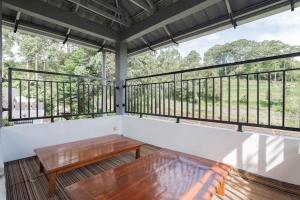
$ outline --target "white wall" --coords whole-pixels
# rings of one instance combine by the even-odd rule
[[[35,155],[33,150],[36,148],[46,146],[68,142],[111,134],[121,134],[121,117],[117,116],[112,116],[110,117],[106,117],[91,119],[72,120],[68,121],[46,124],[23,125],[11,127],[7,127],[1,128],[2,143],[3,151],[3,158],[5,162],[9,161],[23,158]]]
[[[300,165],[300,139],[246,132],[239,132],[232,130],[181,123],[177,124],[173,122],[124,116],[122,124],[123,128],[122,130],[124,135],[133,138],[155,145],[192,154],[210,159],[227,163],[235,167],[261,175],[267,177],[295,184],[300,185],[300,175],[299,171]]]
[[[47,124],[26,125],[11,127],[6,127],[1,129],[2,139],[2,145],[4,152],[4,161],[15,160],[34,155],[33,149],[40,147],[67,142],[100,136],[114,133],[121,134],[155,145],[176,150],[227,163],[241,169],[278,180],[300,185],[300,173],[298,173],[300,165],[300,139],[279,136],[275,136],[246,132],[241,133],[233,130],[223,129],[182,123],[178,124],[168,121],[140,118],[125,116],[114,116],[100,118],[69,121]]]

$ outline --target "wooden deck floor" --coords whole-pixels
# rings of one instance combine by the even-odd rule
[[[47,200],[47,194],[48,182],[44,174],[39,173],[39,167],[35,157],[9,162],[5,164],[5,169],[7,192],[7,200]],[[266,186],[253,182],[247,181],[236,175],[232,174],[228,179],[226,186],[226,192],[225,196],[214,196],[213,200],[281,200],[300,200],[300,196],[294,196],[290,194],[276,190]],[[90,165],[86,167],[63,174],[58,177],[57,192],[54,199],[59,200],[67,200],[68,198],[64,191],[64,187],[97,174],[105,170],[110,169],[134,160],[135,156],[134,152],[130,153],[126,153],[116,157]],[[156,150],[155,148],[146,145],[142,147],[141,156],[148,154]]]

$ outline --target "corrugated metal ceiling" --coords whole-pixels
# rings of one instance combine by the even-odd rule
[[[69,32],[69,40],[76,43],[98,49],[103,48],[113,52],[117,41],[123,39],[123,35],[131,35],[133,39],[127,39],[129,55],[137,54],[147,50],[157,48],[177,42],[183,41],[189,38],[213,32],[233,26],[233,21],[239,25],[261,17],[285,10],[290,9],[291,1],[285,0],[215,0],[216,3],[202,9],[190,9],[195,8],[196,3],[201,4],[206,1],[209,2],[210,0],[137,0],[30,0],[31,3],[42,2],[45,7],[45,15],[47,15],[47,7],[53,7],[65,11],[66,17],[71,19],[73,14],[85,19],[87,24],[92,23],[92,26],[96,26],[103,27],[117,36],[111,40],[96,34],[90,34],[89,30],[71,28],[59,23],[56,23],[47,16],[44,18],[39,17],[34,14],[34,10],[28,11],[22,7],[21,0],[3,0],[3,23],[8,26],[15,27],[17,12],[22,12],[18,21],[18,29],[25,31],[49,36],[63,41]],[[139,35],[132,30],[144,23],[152,27],[143,34]],[[184,2],[192,5],[194,1],[194,7],[188,8],[190,13],[186,14],[181,14],[184,10],[180,6]],[[167,23],[160,25],[151,24],[151,20],[155,20],[161,18],[163,22],[166,15]],[[173,11],[176,18],[172,18],[164,13]],[[294,3],[295,7],[299,6],[299,0]]]

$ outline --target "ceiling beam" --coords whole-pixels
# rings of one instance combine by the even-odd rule
[[[4,6],[13,10],[18,11],[36,18],[43,20],[74,30],[97,37],[105,39],[109,41],[115,42],[119,40],[119,34],[116,32],[111,30],[104,26],[99,24],[83,18],[71,12],[65,11],[56,7],[50,5],[39,0],[26,0],[25,4],[23,0],[3,0],[3,4]]]
[[[19,21],[21,14],[21,12],[17,12],[17,14],[15,20],[14,29],[14,33],[16,33],[18,28]]]
[[[86,9],[96,14],[101,16],[118,23],[123,25],[127,27],[130,25],[128,22],[107,12],[102,10],[98,8],[93,5],[92,5],[85,0],[67,0],[69,1],[80,6],[81,7]],[[119,12],[116,13],[120,14]]]
[[[229,1],[230,0],[225,0],[226,7],[229,15],[229,17],[234,28],[238,27],[237,26],[236,20],[234,18],[231,7]]]
[[[124,32],[122,34],[121,40],[127,41],[127,42],[137,38],[139,38],[146,34],[164,26],[178,20],[188,16],[198,11],[203,10],[221,1],[222,0],[193,0],[185,1],[181,0],[169,6],[158,11],[153,15],[140,22],[137,23]]]
[[[153,6],[152,8],[147,2],[146,2],[142,0],[129,0],[130,2],[144,10],[148,13],[152,15],[154,12]]]
[[[112,11],[116,13],[121,14],[122,10],[121,9],[114,6],[105,2],[102,0],[90,0],[93,2],[103,7]]]
[[[19,20],[19,30],[26,33],[30,34],[41,35],[55,40],[60,41],[64,40],[65,36],[65,33],[60,31],[49,29],[49,28],[23,21]],[[95,49],[99,49],[99,42],[89,40],[89,39],[84,38],[80,37],[70,34],[68,40],[69,41],[83,46],[88,47]],[[3,25],[12,28],[14,28],[14,18],[7,16],[3,15]],[[105,46],[104,49],[107,51],[113,52],[115,51],[113,47],[109,46]]]

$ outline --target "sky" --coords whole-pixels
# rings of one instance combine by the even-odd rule
[[[288,11],[284,12],[265,18],[249,23],[239,26],[235,29],[233,28],[222,31],[202,37],[185,42],[179,44],[178,49],[182,56],[186,56],[191,50],[195,50],[200,53],[203,58],[203,56],[205,51],[211,47],[217,44],[221,45],[227,43],[240,39],[246,39],[258,41],[269,40],[280,40],[290,45],[300,45],[300,8],[296,8],[294,12]]]

